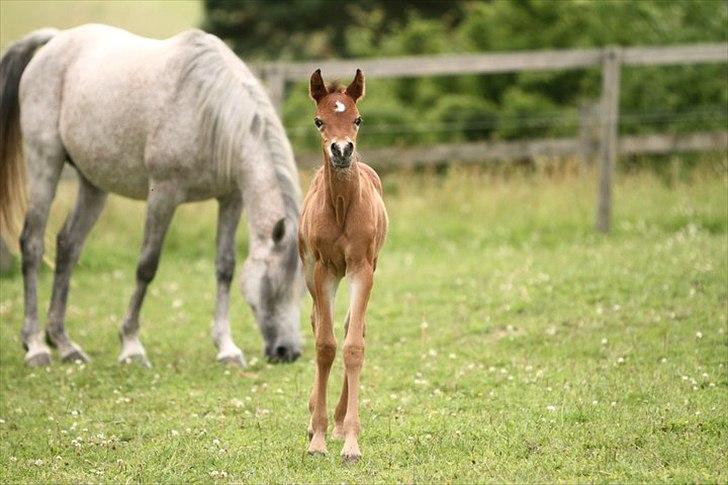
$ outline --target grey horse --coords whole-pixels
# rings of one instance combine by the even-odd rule
[[[131,198],[147,200],[147,212],[134,292],[120,332],[122,347],[119,361],[135,360],[150,365],[139,337],[139,316],[146,291],[156,272],[163,240],[176,208],[181,203],[215,198],[219,201],[216,268],[217,296],[212,335],[219,361],[244,364],[243,352],[232,340],[228,314],[231,282],[235,265],[234,238],[244,204],[249,226],[249,252],[241,274],[242,291],[253,312],[265,342],[265,353],[271,360],[294,361],[301,353],[299,309],[303,286],[297,253],[297,225],[300,191],[292,150],[280,121],[264,89],[245,64],[218,38],[194,29],[165,40],[147,39],[110,26],[88,25],[63,31],[44,29],[30,33],[7,50],[0,63],[0,214],[6,232],[23,214],[22,175],[27,171],[27,210],[20,240],[25,303],[22,336],[28,365],[47,365],[51,362],[49,344],[57,348],[63,361],[89,360],[81,348],[68,337],[64,325],[70,277],[86,237],[102,211],[108,192]],[[76,205],[58,235],[54,282],[44,338],[38,319],[37,275],[43,256],[45,230],[50,206],[65,162],[76,168],[79,184]]]

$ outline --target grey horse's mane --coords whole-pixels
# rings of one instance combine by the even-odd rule
[[[296,224],[301,196],[293,152],[283,127],[263,87],[244,63],[218,38],[198,30],[186,32],[185,64],[177,86],[178,91],[191,87],[195,90],[198,99],[202,130],[202,150],[211,157],[215,164],[218,177],[223,181],[230,181],[241,153],[259,151],[261,145],[268,155],[267,160],[273,163],[287,215]]]

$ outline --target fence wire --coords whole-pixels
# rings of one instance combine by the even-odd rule
[[[402,124],[381,123],[373,125],[362,124],[362,133],[369,135],[381,135],[427,133],[463,132],[490,129],[547,128],[576,128],[581,126],[588,127],[597,126],[601,123],[597,115],[586,119],[575,112],[553,112],[540,116],[496,116],[486,119],[451,122],[425,122]],[[665,110],[647,111],[628,111],[620,113],[619,122],[621,127],[632,126],[645,123],[662,124],[680,122],[704,123],[709,122],[728,122],[728,107],[719,105],[714,105],[708,107],[678,112]],[[315,133],[314,125],[299,125],[286,128],[293,135],[302,135]]]

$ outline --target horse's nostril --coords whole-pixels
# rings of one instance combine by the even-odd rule
[[[351,155],[353,152],[354,146],[352,142],[348,142],[344,150],[344,156],[347,157],[351,156]]]
[[[340,149],[336,143],[332,143],[331,147],[331,151],[333,155],[337,156],[341,155]]]
[[[275,355],[269,356],[275,362],[292,362],[296,360],[302,354],[299,350],[294,348],[290,348],[284,345],[280,345],[275,348]]]

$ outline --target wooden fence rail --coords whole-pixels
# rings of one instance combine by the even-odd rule
[[[488,141],[453,144],[440,144],[422,147],[392,147],[366,149],[366,162],[378,169],[387,169],[425,165],[430,165],[452,161],[467,163],[474,163],[544,157],[564,157],[573,156],[582,158],[595,156],[597,146],[585,147],[583,138],[555,138],[494,142]],[[618,140],[617,155],[652,154],[661,154],[677,152],[728,150],[728,130],[717,132],[701,132],[682,134],[658,134],[623,136]],[[310,152],[297,155],[298,165],[303,168],[313,168],[321,164],[321,152]]]
[[[531,140],[508,142],[486,142],[405,149],[389,148],[367,151],[367,159],[382,165],[424,163],[447,160],[476,161],[550,155],[580,155],[584,157],[591,152],[594,144],[598,147],[599,161],[599,176],[596,226],[599,231],[608,232],[611,224],[612,182],[617,157],[621,154],[654,153],[693,150],[725,150],[728,146],[728,131],[682,135],[658,135],[618,137],[619,109],[619,90],[621,66],[689,65],[704,63],[728,63],[728,43],[717,43],[651,47],[609,47],[602,49],[555,50],[485,54],[470,54],[398,57],[379,59],[370,59],[268,63],[254,67],[267,86],[274,104],[280,113],[284,99],[287,83],[307,80],[314,69],[321,68],[326,76],[348,78],[359,67],[371,78],[411,77],[498,73],[547,70],[568,70],[600,67],[602,71],[602,92],[597,113],[599,130],[591,130],[584,122],[578,138]],[[305,165],[311,163],[308,155],[299,160]],[[591,135],[596,131],[599,138],[594,142]]]

